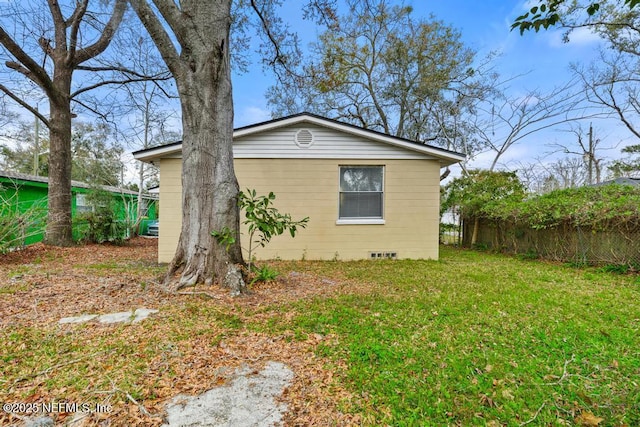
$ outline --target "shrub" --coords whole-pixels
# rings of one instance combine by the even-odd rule
[[[248,226],[249,239],[248,254],[248,268],[250,272],[252,271],[253,251],[256,244],[265,247],[273,236],[282,234],[286,231],[289,231],[291,237],[295,237],[298,227],[305,228],[309,220],[309,216],[297,221],[292,219],[290,214],[282,214],[272,205],[276,197],[272,191],[266,196],[258,196],[255,190],[247,189],[246,193],[240,192],[238,198],[239,207],[245,212],[245,219],[242,223]],[[213,230],[211,233],[219,244],[225,245],[228,251],[231,244],[235,243],[235,238],[231,230],[226,227],[222,230]],[[260,272],[260,268],[256,271]]]
[[[126,238],[128,229],[127,225],[122,221],[118,220],[116,212],[116,205],[112,195],[107,192],[98,190],[95,190],[87,195],[87,201],[93,211],[79,214],[76,220],[79,225],[82,225],[81,241],[93,243],[98,243],[109,242],[117,244],[121,244]]]

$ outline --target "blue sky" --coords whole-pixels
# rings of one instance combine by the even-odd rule
[[[570,78],[569,67],[571,63],[582,62],[587,64],[596,57],[600,43],[598,37],[586,30],[573,33],[569,43],[562,43],[562,30],[549,30],[538,33],[530,32],[522,35],[517,31],[511,31],[510,26],[514,19],[525,11],[527,4],[538,3],[533,0],[523,1],[487,0],[483,1],[465,0],[433,0],[427,1],[411,0],[404,3],[413,6],[415,15],[425,17],[432,15],[459,30],[466,45],[476,51],[479,58],[493,51],[502,53],[496,67],[503,77],[521,76],[509,85],[514,94],[536,89],[548,91],[566,82]],[[270,119],[264,95],[272,81],[269,76],[264,74],[260,64],[255,63],[248,74],[234,76],[234,94],[236,127]],[[510,150],[504,160],[506,164],[522,161],[527,161],[545,155],[549,148],[538,143],[525,141]],[[608,157],[616,157],[621,145],[625,145],[628,137],[625,131],[614,122],[593,124],[605,136],[612,141],[609,145],[618,147],[602,154]],[[306,22],[302,28],[299,9],[291,8],[285,12],[293,29],[304,28],[299,33],[305,41],[313,40],[315,33],[312,24]],[[567,132],[547,131],[544,139],[548,141],[561,141],[567,138]],[[487,167],[486,159],[481,156],[476,160],[476,167]]]
[[[528,33],[522,36],[516,31],[510,31],[510,25],[517,16],[525,10],[525,1],[487,0],[483,1],[463,0],[440,0],[422,1],[412,0],[404,3],[412,5],[416,16],[428,17],[432,15],[459,30],[466,45],[477,52],[479,57],[494,51],[503,53],[499,63],[499,70],[505,77],[526,74],[526,78],[519,79],[522,90],[552,87],[567,78],[569,63],[593,57],[598,44],[598,38],[584,31],[575,35],[569,44],[562,43],[561,38],[562,32],[557,30],[538,33]],[[250,72],[243,75],[234,75],[234,93],[236,109],[236,126],[242,126],[268,117],[264,94],[272,81],[269,76],[265,76],[259,63],[254,63]],[[289,23],[294,29],[303,25],[305,31],[298,31],[299,35],[308,41],[313,39],[315,32],[311,23],[302,21],[300,10],[291,9],[285,13],[290,16]]]

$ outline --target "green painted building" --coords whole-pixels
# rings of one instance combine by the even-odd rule
[[[48,178],[12,172],[0,171],[0,249],[4,249],[32,244],[43,240],[46,222],[47,210]],[[158,197],[154,194],[147,194],[142,197],[143,204],[140,221],[137,217],[138,207],[138,193],[133,191],[110,186],[93,187],[88,184],[72,180],[72,206],[73,234],[75,239],[81,239],[87,227],[84,217],[93,210],[95,204],[91,203],[91,195],[99,191],[108,198],[112,197],[111,204],[117,221],[125,223],[130,226],[138,224],[138,234],[146,234],[149,222],[157,220]]]

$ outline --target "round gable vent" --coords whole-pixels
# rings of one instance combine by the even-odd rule
[[[295,135],[295,143],[301,148],[306,148],[310,147],[313,143],[313,134],[310,130],[306,129],[302,129],[297,131]]]

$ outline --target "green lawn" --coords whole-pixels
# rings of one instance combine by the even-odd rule
[[[330,297],[283,298],[289,302],[242,300],[207,299],[196,296],[168,296],[155,292],[150,278],[158,275],[158,267],[138,261],[103,261],[93,266],[81,265],[63,277],[58,265],[30,264],[33,271],[20,271],[23,282],[6,281],[0,288],[2,298],[29,301],[26,308],[46,319],[29,325],[8,322],[0,330],[0,401],[33,401],[65,398],[75,401],[110,402],[122,426],[139,418],[130,398],[157,414],[165,400],[179,392],[197,393],[217,382],[215,366],[281,357],[284,362],[292,347],[312,341],[319,370],[333,370],[331,389],[348,391],[328,396],[338,401],[338,408],[365,425],[466,425],[512,426],[531,425],[640,426],[640,277],[443,247],[440,261],[275,262],[270,265],[286,276],[290,271],[327,278],[316,285],[336,289]],[[92,312],[93,300],[103,294],[105,308],[127,297],[128,309],[145,304],[161,310],[158,315],[140,324],[108,327],[94,324],[63,327],[47,320],[41,304],[43,287],[57,276],[62,284],[79,276],[86,287],[73,290],[90,294],[87,302],[78,296],[59,299],[83,308],[69,309],[70,313]],[[126,286],[108,280],[131,274]],[[268,287],[261,289],[266,298],[271,291]],[[252,338],[265,347],[257,349]],[[152,423],[144,417],[141,425]]]
[[[606,273],[482,253],[443,248],[440,261],[400,261],[321,263],[312,264],[315,271],[329,277],[339,271],[350,279],[374,283],[371,293],[294,303],[295,312],[303,313],[287,323],[276,317],[264,330],[293,328],[299,333],[336,334],[337,340],[320,348],[322,354],[334,360],[345,360],[348,367],[338,378],[362,400],[349,410],[360,411],[369,424],[418,425],[562,425],[640,425],[640,285],[637,276]]]

